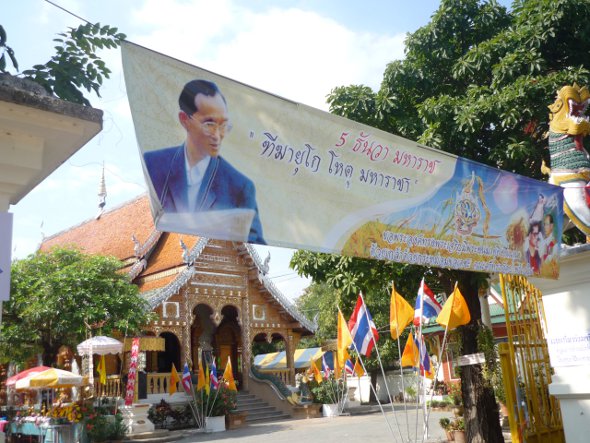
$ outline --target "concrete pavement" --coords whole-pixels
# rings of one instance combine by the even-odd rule
[[[179,442],[186,443],[216,441],[221,442],[229,441],[243,443],[277,443],[350,442],[384,442],[395,443],[422,442],[422,416],[420,411],[417,416],[415,409],[409,409],[407,414],[402,410],[396,410],[395,415],[387,405],[383,405],[386,411],[385,416],[380,412],[370,414],[297,420],[288,420],[246,425],[242,428],[218,433],[207,434],[194,431]],[[423,442],[434,443],[447,441],[445,433],[438,423],[439,419],[443,417],[452,417],[452,412],[446,411],[431,411],[429,419],[429,437]],[[416,430],[419,436],[416,440]]]

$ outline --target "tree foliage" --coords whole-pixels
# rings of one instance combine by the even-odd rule
[[[137,331],[151,319],[152,315],[144,299],[140,297],[137,287],[130,282],[126,275],[119,272],[123,264],[114,258],[86,254],[72,249],[56,249],[50,252],[41,252],[13,263],[11,273],[11,299],[2,305],[3,321],[0,327],[0,354],[3,360],[24,361],[42,351],[44,364],[51,364],[59,346],[66,345],[72,347],[86,339],[89,332],[88,326],[100,325],[100,333],[108,335],[114,330],[131,334]]]
[[[117,28],[104,25],[87,23],[74,28],[69,28],[67,32],[61,33],[53,40],[59,44],[55,46],[56,53],[46,64],[37,64],[21,73],[23,78],[29,79],[43,86],[49,93],[67,101],[90,106],[90,102],[84,96],[82,90],[93,91],[100,97],[99,90],[105,78],[109,78],[111,72],[97,54],[98,50],[113,48],[117,48],[126,37],[124,33],[119,33]],[[0,72],[7,73],[4,53],[8,54],[14,67],[18,71],[18,66],[13,50],[6,45],[6,32],[0,25],[0,47],[3,51],[0,57]]]

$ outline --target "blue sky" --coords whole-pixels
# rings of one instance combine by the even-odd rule
[[[403,57],[403,42],[406,34],[427,23],[440,2],[432,0],[366,0],[362,2],[345,0],[165,0],[104,0],[98,1],[56,0],[57,4],[90,21],[118,27],[130,41],[278,95],[326,110],[325,97],[333,87],[352,84],[365,84],[377,90],[387,63]],[[102,98],[90,96],[93,106],[104,110],[103,131],[16,205],[9,209],[14,213],[13,257],[21,258],[35,251],[43,236],[49,236],[93,217],[97,211],[97,193],[103,162],[108,196],[106,210],[110,209],[146,191],[136,141],[126,96],[119,49],[102,52],[103,58],[113,72],[101,91]],[[82,22],[43,0],[7,1],[0,21],[8,35],[8,45],[14,49],[21,70],[48,60],[52,56],[55,35]],[[270,275],[287,297],[295,298],[308,282],[298,278],[287,266],[293,250],[259,247],[262,259],[271,250]]]

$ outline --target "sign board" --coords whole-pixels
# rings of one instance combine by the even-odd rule
[[[13,214],[6,212],[0,212],[0,302],[9,300],[10,292],[11,259],[12,237],[12,232]]]
[[[470,365],[481,364],[485,362],[485,357],[483,353],[474,353],[476,354],[471,354],[460,356],[457,358],[456,363],[457,366],[466,366]]]
[[[553,337],[548,337],[547,341],[550,359],[552,367],[575,366],[586,366],[590,365],[590,332],[582,333],[576,335]]]
[[[156,227],[160,230],[198,235],[203,237],[271,245],[444,268],[558,278],[559,245],[550,248],[554,238],[561,238],[563,219],[563,188],[494,168],[446,153],[371,127],[285,99],[128,42],[122,42],[122,54],[126,86]]]

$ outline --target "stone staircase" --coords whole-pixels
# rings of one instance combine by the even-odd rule
[[[256,423],[287,419],[291,418],[290,415],[278,410],[254,395],[244,391],[240,391],[237,395],[237,411],[246,415],[245,423]]]
[[[166,443],[175,441],[180,440],[190,434],[186,431],[171,431],[158,429],[151,432],[140,433],[132,434],[128,434],[123,441],[125,443]]]

